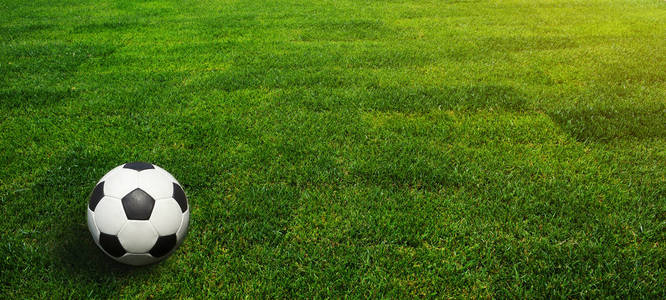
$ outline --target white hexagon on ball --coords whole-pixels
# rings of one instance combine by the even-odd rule
[[[150,221],[157,231],[160,236],[175,234],[181,226],[183,213],[175,199],[169,198],[167,199],[157,200],[151,216]]]
[[[103,181],[104,185],[104,195],[114,197],[120,199],[128,193],[137,188],[138,188],[138,173],[134,170],[122,168],[118,168],[111,171],[107,178]]]
[[[100,231],[98,229],[94,219],[94,212],[88,208],[87,211],[87,223],[89,230],[93,236],[93,240],[97,243],[99,242]]]
[[[147,254],[140,254],[128,253],[117,259],[118,261],[129,265],[138,266],[149,264],[154,262],[159,261],[159,259],[152,256],[153,255]]]
[[[127,222],[127,219],[122,205],[120,200],[109,196],[104,196],[97,205],[93,219],[98,230],[103,233],[110,234],[117,234]]]
[[[158,199],[170,198],[173,194],[173,186],[174,180],[172,180],[172,176],[162,169],[150,169],[139,172],[138,179],[138,187],[143,190],[157,200]]]
[[[118,239],[125,250],[130,253],[140,254],[149,252],[157,241],[158,235],[149,221],[138,221],[130,220],[118,234]]]
[[[181,185],[170,173],[152,163],[134,162],[118,166],[104,175],[94,188],[90,196],[87,212],[88,227],[95,242],[105,254],[122,263],[138,266],[157,262],[170,256],[184,240],[189,223],[189,205]]]
[[[189,208],[183,215],[183,219],[180,227],[176,234],[177,236],[179,245],[183,242],[187,234],[187,230],[189,225]]]

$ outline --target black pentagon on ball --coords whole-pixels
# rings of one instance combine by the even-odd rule
[[[186,211],[188,207],[187,199],[185,195],[184,191],[181,187],[181,186],[176,183],[173,183],[173,198],[177,201],[183,213],[184,212]]]
[[[96,207],[99,202],[104,196],[104,182],[99,182],[101,183],[97,184],[91,193],[89,197],[89,206],[90,210],[94,211]]]
[[[102,248],[109,254],[114,257],[119,257],[125,254],[126,250],[122,246],[117,236],[103,233],[100,233],[99,243]]]
[[[167,254],[175,247],[177,239],[175,234],[171,234],[173,235],[160,236],[153,247],[149,252],[153,256],[158,258],[163,256]]]
[[[148,194],[139,188],[137,188],[123,197],[122,200],[123,207],[126,215],[129,220],[147,220],[150,218],[155,202],[155,200]]]
[[[123,168],[136,170],[137,171],[142,171],[148,169],[154,169],[154,167],[152,164],[144,162],[133,162],[129,163],[126,163],[123,167]]]

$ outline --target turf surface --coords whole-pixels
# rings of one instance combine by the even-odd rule
[[[0,298],[231,296],[268,297],[512,297],[545,296],[566,297],[635,296],[665,298],[666,294],[666,1],[626,1],[346,1],[1,1],[0,5]],[[112,167],[134,159],[153,162],[172,172],[184,185],[193,209],[189,237],[173,257],[158,265],[139,269],[121,266],[108,259],[93,245],[85,223],[86,198],[97,180]]]

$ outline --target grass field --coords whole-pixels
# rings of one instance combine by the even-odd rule
[[[34,1],[2,0],[0,6],[0,298],[159,297],[190,296],[201,297],[445,297],[666,297],[666,1],[571,1],[521,0],[499,1],[105,1]],[[171,259],[147,268],[130,268],[115,263],[96,248],[87,230],[85,216],[88,195],[99,178],[115,165],[134,160],[151,161],[172,172],[184,186],[193,209],[189,237]]]

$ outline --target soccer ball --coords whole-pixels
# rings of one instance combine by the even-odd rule
[[[103,176],[91,193],[87,210],[87,220],[89,229],[96,244],[105,253],[117,261],[131,265],[144,265],[156,262],[166,258],[182,243],[186,235],[189,222],[189,208],[187,199],[181,186],[171,174],[156,165],[142,162],[134,162],[118,166]]]

